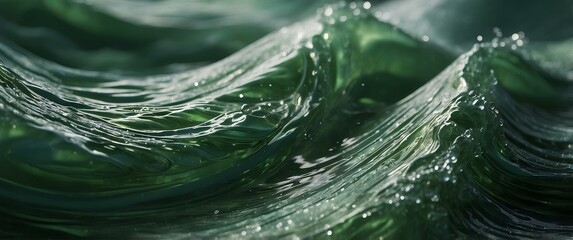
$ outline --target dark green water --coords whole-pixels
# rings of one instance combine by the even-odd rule
[[[174,0],[154,1],[21,1],[0,1],[0,239],[210,239],[214,238],[301,239],[506,239],[573,238],[573,1],[492,1],[417,0],[369,2],[285,1],[244,0],[211,2]]]

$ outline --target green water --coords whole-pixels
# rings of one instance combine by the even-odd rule
[[[10,239],[194,239],[198,238],[315,239],[408,239],[565,238],[573,236],[573,126],[573,16],[573,1],[553,1],[549,3],[439,0],[426,3],[418,0],[369,2],[241,1],[53,1],[0,1],[0,237]]]

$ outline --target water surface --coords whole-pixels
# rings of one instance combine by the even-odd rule
[[[124,1],[1,1],[0,5],[0,236],[6,238],[100,239],[277,238],[397,239],[566,238],[572,236],[573,190],[569,183],[573,180],[573,52],[572,1],[556,1],[549,3],[474,1],[447,1],[315,2],[311,4],[302,1],[274,2],[246,0],[229,2],[147,1]]]

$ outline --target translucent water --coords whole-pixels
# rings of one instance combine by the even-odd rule
[[[561,238],[572,237],[573,181],[573,53],[571,13],[559,10],[573,7],[571,1],[536,3],[477,1],[417,1],[310,3],[302,1],[275,3],[245,0],[240,2],[128,1],[104,1],[0,1],[0,236],[8,238],[131,238],[140,239],[237,238],[439,239],[464,238]],[[542,9],[554,11],[554,22],[518,21],[504,15],[517,9],[520,16],[536,16]],[[497,21],[483,19],[487,16],[499,16]],[[468,30],[459,24],[472,21]],[[474,12],[453,11],[470,7]]]

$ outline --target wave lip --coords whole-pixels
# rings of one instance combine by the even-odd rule
[[[386,6],[354,2],[324,5],[315,16],[275,31],[225,57],[200,65],[184,65],[136,72],[131,67],[155,63],[143,61],[112,67],[90,65],[99,55],[86,58],[85,67],[60,65],[79,52],[91,51],[79,47],[60,56],[40,54],[14,36],[29,30],[9,16],[1,21],[13,38],[0,41],[0,167],[1,235],[15,237],[51,236],[55,237],[228,238],[324,237],[367,238],[374,236],[398,238],[555,238],[571,236],[570,180],[573,139],[571,119],[571,82],[566,72],[556,70],[542,60],[559,59],[551,49],[525,44],[521,35],[478,43],[469,51],[455,58],[457,51],[434,45],[428,36],[417,38],[369,11]],[[97,7],[67,1],[65,5],[22,5],[22,9],[35,9],[46,14],[64,7],[83,11],[90,18],[121,22],[121,28],[153,35],[132,24],[140,19]],[[93,26],[67,15],[63,29],[79,28],[89,32]],[[153,31],[165,31],[166,19],[152,18]],[[173,39],[198,30],[189,27],[171,30]],[[150,53],[124,49],[127,59],[135,59]],[[79,41],[77,35],[65,41]]]

